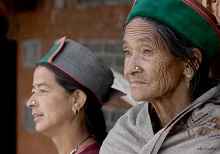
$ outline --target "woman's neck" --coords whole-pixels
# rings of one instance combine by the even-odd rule
[[[164,97],[162,98],[156,99],[153,101],[151,103],[155,110],[159,118],[160,124],[161,122],[161,127],[163,127],[165,126],[174,118],[186,108],[191,102],[191,97],[189,90],[175,90],[175,92],[168,94]]]

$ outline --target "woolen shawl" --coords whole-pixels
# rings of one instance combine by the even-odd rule
[[[149,105],[147,102],[139,104],[131,108],[122,116],[119,119],[115,125],[110,131],[103,143],[100,150],[100,154],[168,154],[210,154],[208,153],[216,154],[220,154],[220,84],[205,93],[193,102],[182,112],[178,115],[166,126],[155,134],[154,133],[152,127],[152,122],[148,111]],[[190,112],[192,112],[191,116],[187,120],[187,129],[179,132],[172,136],[168,137],[171,128],[183,117]]]

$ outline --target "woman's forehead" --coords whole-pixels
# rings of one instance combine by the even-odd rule
[[[153,26],[146,21],[141,18],[136,18],[132,20],[127,24],[127,26],[125,28],[125,34],[128,33],[139,33],[137,32],[145,33],[149,33],[150,30],[154,30]]]
[[[132,20],[131,20],[126,27],[123,40],[124,44],[124,45],[128,43],[128,44],[132,42],[137,42],[142,43],[147,42],[149,46],[150,45],[153,45],[159,47],[165,48],[164,40],[162,38],[152,25],[146,21],[140,18],[136,18]]]

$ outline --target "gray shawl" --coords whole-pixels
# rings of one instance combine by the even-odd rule
[[[166,126],[155,134],[154,133],[152,127],[152,122],[148,113],[149,103],[145,102],[144,103],[138,104],[128,110],[124,115],[119,118],[114,127],[110,130],[108,135],[104,141],[102,145],[100,150],[100,154],[168,154],[220,154],[220,86],[216,86],[205,93],[197,99],[190,104],[185,110],[178,115]],[[168,135],[173,126],[185,115],[190,112],[192,113],[186,122],[187,128],[171,136]]]

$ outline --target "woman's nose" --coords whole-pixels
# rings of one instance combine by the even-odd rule
[[[37,102],[31,99],[29,99],[26,104],[28,108],[30,108],[37,105],[36,103]]]
[[[142,72],[143,68],[139,65],[135,65],[137,66],[133,66],[135,67],[131,70],[133,70],[132,73],[134,74],[135,73]]]
[[[131,75],[138,74],[136,73],[140,73],[144,70],[143,69],[139,62],[137,61],[131,60],[128,62],[127,63],[125,66],[125,72],[128,76],[130,74]]]

